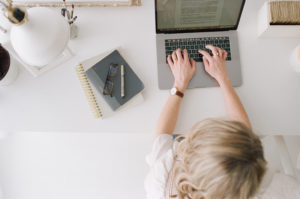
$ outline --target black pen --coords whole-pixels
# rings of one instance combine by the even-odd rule
[[[72,23],[76,21],[75,20],[77,19],[77,16],[76,16],[72,19]]]
[[[62,8],[61,11],[62,16],[65,17],[65,15],[66,9],[64,8]]]
[[[77,16],[76,16],[70,21],[69,22],[70,25],[74,23],[77,18]]]
[[[74,8],[74,4],[72,4],[71,17],[72,20],[73,18]]]

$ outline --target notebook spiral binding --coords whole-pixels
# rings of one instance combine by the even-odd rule
[[[83,66],[81,64],[77,66],[76,65],[75,69],[77,73],[80,83],[87,98],[87,99],[92,111],[95,118],[99,118],[103,116],[99,106],[97,102],[94,94],[90,84],[84,70]]]

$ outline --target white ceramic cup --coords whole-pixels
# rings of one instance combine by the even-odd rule
[[[6,58],[9,59],[8,70],[5,70],[4,74],[6,74],[2,77],[0,77],[0,86],[6,86],[12,83],[16,78],[18,74],[18,62],[11,56],[9,54],[1,45],[0,48],[2,49],[0,49],[2,53],[7,53],[7,54]],[[4,67],[3,65],[0,67]],[[3,59],[3,57],[0,58]]]

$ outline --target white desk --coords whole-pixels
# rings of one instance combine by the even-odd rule
[[[77,57],[52,71],[34,79],[27,71],[23,70],[14,84],[6,88],[0,88],[0,112],[1,130],[12,131],[28,131],[111,132],[138,133],[152,133],[162,107],[170,92],[158,90],[156,60],[154,1],[144,0],[142,7],[120,8],[77,8],[75,12],[78,17],[77,24],[80,30],[78,39],[71,41],[71,46],[76,53]],[[263,40],[257,38],[257,25],[256,18],[258,9],[262,6],[264,1],[246,1],[245,9],[242,16],[239,29],[240,50],[244,85],[236,90],[246,108],[255,129],[264,134],[300,134],[300,74],[294,73],[288,63],[288,59],[291,51],[296,45],[300,43],[300,39],[271,39]],[[73,68],[77,61],[100,53],[117,46],[122,46],[126,51],[125,57],[145,84],[144,103],[104,120],[94,120]],[[187,130],[196,122],[205,118],[225,115],[225,109],[219,88],[209,88],[205,89],[196,89],[187,91],[182,105],[176,132],[183,132]]]
[[[105,198],[110,199],[140,199],[145,198],[144,184],[144,180],[149,168],[145,161],[145,156],[151,151],[152,143],[152,134],[96,133],[34,133],[26,132],[28,133],[13,133],[5,139],[0,141],[0,199],[64,199],[69,198],[76,199],[80,199],[84,198],[93,199]],[[4,191],[4,198],[1,197],[1,191]]]

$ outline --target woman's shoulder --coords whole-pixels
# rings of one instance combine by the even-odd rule
[[[151,153],[146,157],[146,161],[150,168],[150,170],[146,178],[145,183],[145,187],[147,194],[147,198],[164,198],[170,171],[172,167],[174,159],[174,151],[173,147],[174,145],[173,136],[166,134],[162,134],[155,139]]]
[[[158,136],[154,141],[152,149],[149,155],[147,155],[146,160],[149,166],[152,167],[155,162],[164,161],[168,160],[170,155],[172,155],[173,154],[169,152],[173,152],[173,138],[171,135],[167,134],[162,134]]]

